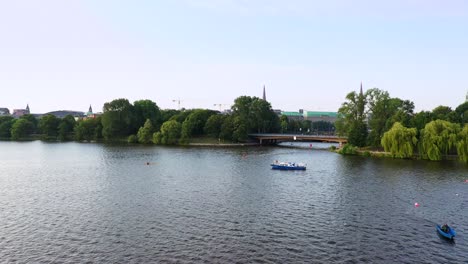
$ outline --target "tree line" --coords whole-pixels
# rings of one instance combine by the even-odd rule
[[[434,160],[442,160],[450,154],[458,154],[459,159],[468,163],[468,102],[462,103],[454,110],[447,106],[439,106],[431,111],[414,112],[414,102],[391,97],[388,92],[375,88],[362,93],[350,92],[338,112],[339,116],[336,125],[337,134],[348,137],[348,145],[359,147],[371,147],[384,150],[397,158],[409,158],[417,154],[423,159]]]
[[[120,141],[125,140],[132,143],[172,145],[189,143],[195,137],[209,137],[230,142],[238,142],[247,141],[249,133],[278,133],[281,128],[279,118],[273,111],[270,103],[257,97],[241,96],[235,99],[231,113],[226,114],[211,110],[205,109],[177,110],[161,110],[156,103],[150,100],[138,100],[132,104],[126,99],[117,99],[104,104],[102,115],[95,118],[87,118],[77,121],[70,115],[62,119],[49,114],[37,119],[32,115],[25,115],[17,119],[9,116],[0,116],[0,138],[16,140],[38,137],[45,140],[108,141]]]

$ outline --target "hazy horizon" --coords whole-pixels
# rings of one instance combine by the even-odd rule
[[[464,102],[468,87],[468,76],[465,72],[468,65],[468,2],[457,0],[445,2],[430,0],[395,1],[382,3],[368,0],[347,1],[263,0],[254,1],[232,0],[211,0],[141,1],[134,3],[123,1],[66,1],[52,0],[38,1],[0,1],[0,89],[1,93],[0,106],[10,109],[23,109],[28,103],[32,113],[43,113],[59,110],[87,111],[90,104],[95,112],[102,111],[103,104],[117,98],[127,98],[131,102],[141,99],[151,99],[164,109],[178,109],[178,104],[172,100],[181,99],[181,107],[219,109],[215,104],[224,104],[223,108],[228,108],[238,96],[244,95],[261,97],[264,84],[267,98],[273,108],[292,112],[301,109],[312,111],[337,111],[348,92],[358,91],[362,80],[364,90],[376,87],[389,92],[391,96],[413,101],[417,111],[431,110],[440,105],[446,105],[453,109]]]

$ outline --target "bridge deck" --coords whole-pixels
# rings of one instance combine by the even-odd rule
[[[285,134],[264,134],[249,134],[250,137],[256,139],[260,141],[260,143],[267,142],[271,143],[284,142],[299,141],[312,142],[316,141],[325,142],[346,143],[348,138],[343,137],[324,135],[319,135]]]

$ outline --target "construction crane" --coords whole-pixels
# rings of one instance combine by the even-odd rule
[[[181,101],[179,97],[178,99],[173,99],[172,102],[177,102],[178,106],[178,110],[180,110],[180,105]]]
[[[214,106],[219,106],[219,111],[222,112],[223,106],[227,106],[230,104],[214,104]]]

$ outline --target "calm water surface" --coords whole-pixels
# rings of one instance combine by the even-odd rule
[[[0,142],[0,262],[7,263],[368,263],[468,263],[468,182],[468,167],[455,162],[439,163],[434,162],[346,157],[318,149],[269,148],[265,147],[230,149],[206,148],[175,148],[66,143],[45,143],[37,142]],[[308,164],[307,172],[271,171],[269,164],[274,160],[304,162]],[[450,223],[458,233],[454,244],[436,235],[435,224]]]

